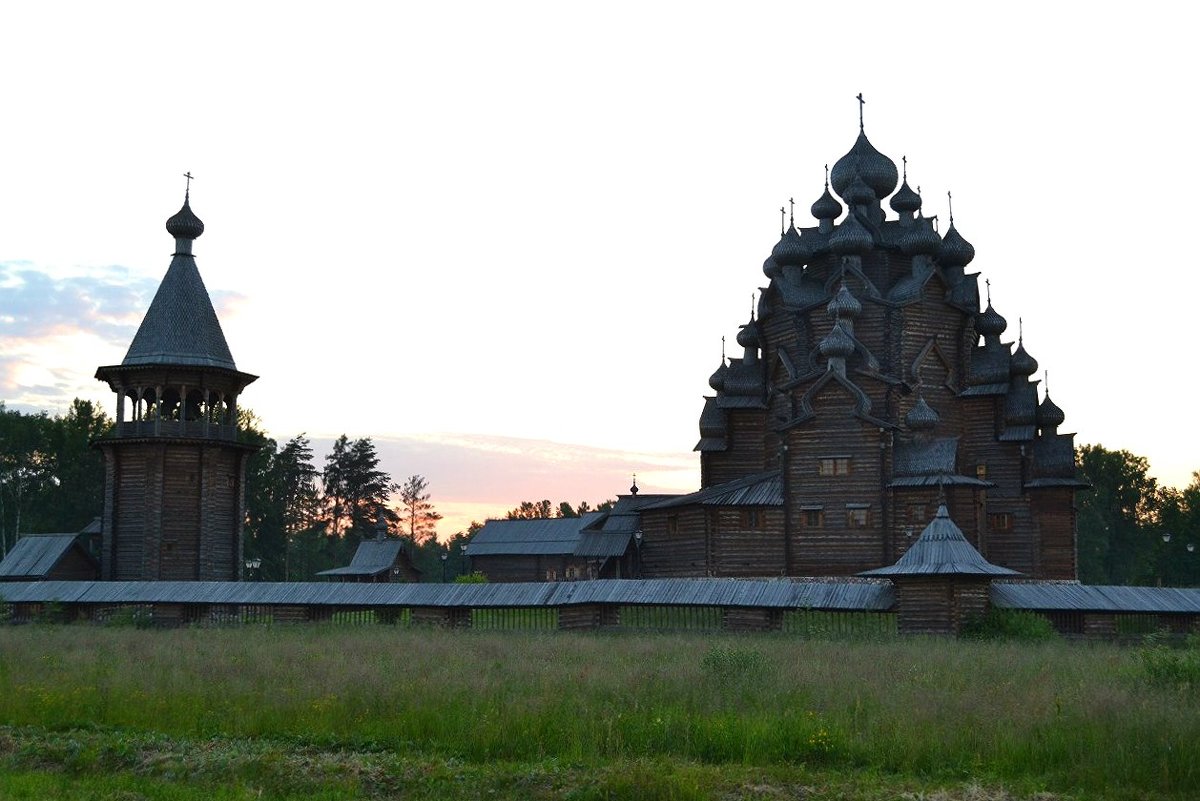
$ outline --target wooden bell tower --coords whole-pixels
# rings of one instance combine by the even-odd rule
[[[257,377],[238,371],[192,254],[192,242],[204,232],[203,222],[191,211],[188,192],[181,210],[167,221],[166,228],[176,241],[173,259],[122,363],[98,368],[96,376],[117,394],[116,425],[113,434],[97,443],[105,455],[106,469],[101,568],[103,580],[232,581],[241,577],[245,462],[255,447],[237,443],[237,397]]]

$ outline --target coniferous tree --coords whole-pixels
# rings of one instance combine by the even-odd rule
[[[399,523],[402,533],[414,544],[418,545],[436,539],[436,523],[442,517],[430,502],[431,495],[427,490],[427,481],[422,475],[411,475],[400,488],[401,511]]]

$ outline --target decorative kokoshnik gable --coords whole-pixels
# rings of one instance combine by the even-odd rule
[[[1057,433],[1065,415],[1046,395],[1039,405],[1035,361],[1022,342],[1003,341],[1008,322],[993,308],[989,291],[982,311],[978,273],[967,272],[976,252],[956,227],[952,210],[944,237],[923,211],[923,200],[892,161],[870,143],[861,127],[853,147],[827,171],[824,190],[811,209],[815,225],[797,226],[793,210],[763,268],[769,282],[736,339],[744,355],[721,359],[700,417],[701,492],[643,510],[647,575],[846,575],[894,563],[933,518],[941,497],[969,543],[988,560],[1036,578],[1076,578],[1074,491],[1087,485],[1075,478],[1073,435]],[[719,491],[765,480],[775,474],[779,492],[752,505],[743,494]],[[725,505],[712,503],[724,494],[738,501]]]

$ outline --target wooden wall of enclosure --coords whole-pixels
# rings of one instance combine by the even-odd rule
[[[988,581],[958,577],[917,577],[895,582],[814,582],[711,580],[604,581],[530,585],[362,585],[296,584],[183,583],[178,593],[146,581],[125,592],[113,582],[16,582],[0,587],[10,600],[0,600],[0,621],[12,623],[49,622],[87,622],[152,627],[317,623],[348,626],[388,625],[490,630],[577,630],[778,632],[805,637],[886,637],[898,634],[954,634],[1020,583],[992,588],[1002,594],[989,596]],[[1121,590],[1153,595],[1154,604],[1173,596],[1191,611],[1160,611],[1024,608],[1048,619],[1057,631],[1070,638],[1125,640],[1162,632],[1177,636],[1200,632],[1200,590],[1156,590],[1152,588],[1090,588],[1061,584],[1068,592]],[[338,598],[375,598],[373,602],[347,603]]]

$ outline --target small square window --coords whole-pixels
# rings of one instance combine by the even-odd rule
[[[808,528],[819,528],[823,527],[824,521],[824,514],[822,509],[806,509],[802,510],[803,518],[803,525]]]
[[[743,529],[761,529],[764,524],[764,517],[762,511],[758,509],[747,509],[742,511],[741,516],[741,525]]]
[[[552,582],[557,580],[557,573],[555,569],[551,568],[546,570],[546,581]]]
[[[667,523],[668,534],[672,536],[678,534],[678,515],[673,514],[668,516]]]
[[[916,503],[908,505],[908,514],[907,518],[909,522],[917,524],[928,522],[927,509],[925,503]]]
[[[1004,531],[1012,529],[1012,517],[1010,513],[1004,512],[1000,513],[993,513],[988,515],[989,526],[992,530],[999,531]]]
[[[818,471],[819,475],[824,477],[845,476],[850,474],[850,457],[825,457],[820,460]]]
[[[986,464],[977,464],[975,469],[976,477],[981,480],[986,480],[988,472]]]
[[[869,524],[869,508],[863,507],[847,507],[847,523],[850,528],[866,528]]]

